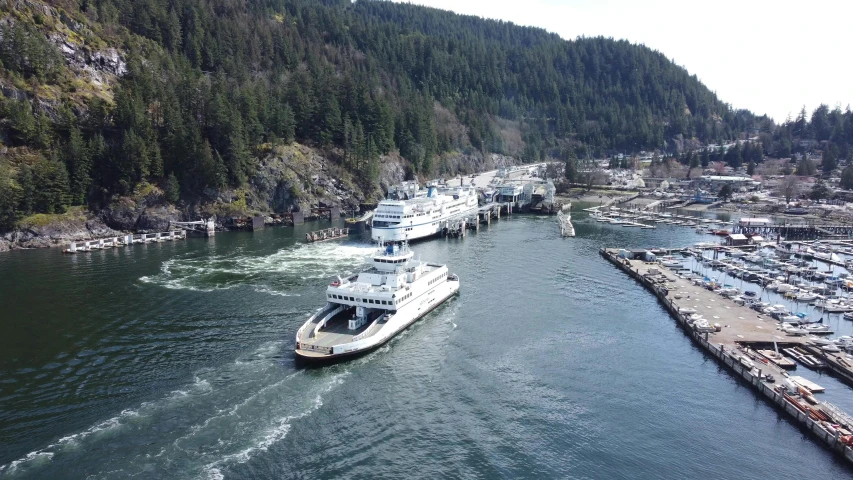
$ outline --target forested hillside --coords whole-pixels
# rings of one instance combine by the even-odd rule
[[[452,173],[442,160],[447,152],[510,154],[528,161],[565,154],[567,148],[592,153],[672,147],[674,137],[711,141],[732,138],[754,122],[751,113],[733,111],[695,78],[660,53],[623,41],[592,37],[566,41],[542,30],[458,15],[434,9],[381,1],[315,0],[1,0],[0,9],[0,78],[4,96],[0,109],[0,139],[4,147],[0,163],[0,227],[10,228],[16,220],[36,212],[58,212],[78,204],[95,210],[145,184],[160,186],[170,202],[211,198],[215,191],[246,186],[262,160],[278,145],[298,142],[326,152],[366,190],[377,184],[380,156],[396,151],[408,162],[410,175],[431,176]]]

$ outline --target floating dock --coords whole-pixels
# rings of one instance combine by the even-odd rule
[[[68,248],[62,251],[64,253],[73,254],[124,246],[135,244],[140,244],[155,243],[165,241],[182,240],[186,238],[186,231],[182,230],[145,234],[131,234],[123,236],[113,237],[87,241],[71,242]]]
[[[561,235],[564,237],[575,237],[575,230],[571,221],[571,214],[564,214],[563,211],[558,211],[557,218],[560,229]]]
[[[826,363],[813,355],[808,353],[802,347],[793,347],[791,348],[783,349],[783,352],[807,367],[816,370],[824,369],[827,367]]]
[[[780,368],[787,370],[791,370],[796,368],[796,363],[792,360],[788,358],[783,355],[772,350],[757,350],[758,353],[772,363]]]
[[[329,228],[306,233],[306,241],[310,243],[339,239],[348,237],[350,229],[345,227],[343,228]]]
[[[821,393],[825,391],[825,388],[800,376],[790,376],[789,379],[796,384],[805,388],[812,393]]]
[[[810,432],[832,451],[853,463],[853,418],[832,403],[816,400],[809,387],[821,388],[816,385],[795,383],[785,371],[751,348],[752,345],[771,345],[778,341],[788,347],[816,348],[804,337],[785,337],[776,327],[776,322],[755,311],[735,303],[676,275],[661,265],[623,257],[626,250],[601,248],[600,254],[653,293],[695,343],[757,391],[765,399],[786,413],[791,420]],[[826,355],[836,361],[850,364],[840,356]]]

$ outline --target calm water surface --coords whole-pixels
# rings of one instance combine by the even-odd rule
[[[462,280],[462,293],[379,350],[352,362],[316,369],[297,369],[292,354],[295,330],[323,300],[324,287],[337,273],[357,271],[372,251],[371,245],[354,241],[306,245],[303,232],[323,225],[283,228],[67,256],[54,249],[0,254],[0,477],[17,478],[457,478],[851,478],[851,470],[694,347],[652,296],[597,255],[599,246],[683,246],[703,239],[687,228],[670,226],[650,231],[577,221],[577,239],[560,239],[554,219],[515,216],[461,240],[434,239],[414,246],[423,259],[447,263]],[[849,387],[801,368],[799,372],[829,388],[824,397],[853,410]],[[833,317],[830,324],[853,332],[852,323]]]

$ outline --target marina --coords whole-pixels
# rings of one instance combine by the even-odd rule
[[[766,399],[788,414],[790,419],[809,431],[830,449],[853,463],[853,424],[847,422],[850,417],[831,403],[818,401],[812,394],[825,391],[822,387],[800,376],[789,376],[787,371],[796,368],[796,363],[780,354],[778,345],[800,352],[801,346],[826,358],[830,353],[816,341],[797,332],[786,332],[776,320],[727,298],[724,289],[717,293],[675,273],[673,265],[666,266],[665,262],[649,261],[651,257],[628,259],[625,250],[601,249],[601,255],[654,293],[694,342],[749,384]],[[817,360],[813,357],[807,360],[817,366]],[[767,350],[768,344],[776,347]]]

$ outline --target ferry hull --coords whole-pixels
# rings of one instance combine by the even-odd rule
[[[352,359],[359,356],[366,354],[382,346],[413,324],[447,301],[455,295],[457,295],[459,290],[459,282],[452,282],[448,281],[445,285],[450,287],[443,297],[437,299],[424,310],[413,315],[411,319],[407,320],[392,333],[384,337],[376,339],[378,341],[350,350],[328,354],[310,350],[295,349],[296,359],[298,363],[304,366],[334,363]]]
[[[442,233],[442,229],[439,225],[450,217],[446,218],[439,218],[434,221],[423,224],[415,225],[407,225],[388,227],[372,227],[371,239],[375,241],[380,241],[385,243],[394,242],[412,242],[430,238]],[[472,216],[479,210],[476,205],[461,212],[455,213],[454,216]]]

